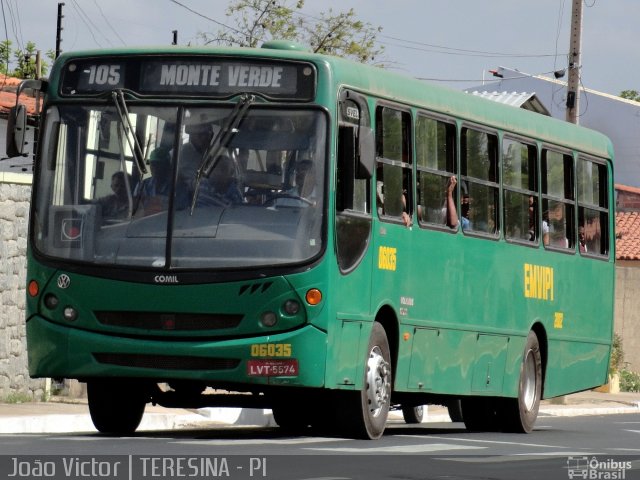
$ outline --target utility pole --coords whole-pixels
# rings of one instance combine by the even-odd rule
[[[56,38],[56,44],[55,59],[59,56],[61,52],[61,44],[62,40],[61,35],[63,29],[62,24],[62,17],[63,19],[62,11],[62,7],[66,4],[62,3],[58,3],[57,23]]]
[[[569,57],[568,79],[566,105],[566,121],[574,124],[578,124],[579,104],[580,72],[581,66],[581,52],[582,14],[582,7],[583,0],[573,0],[571,25]]]

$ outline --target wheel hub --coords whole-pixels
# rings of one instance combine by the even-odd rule
[[[389,404],[391,388],[390,381],[390,364],[385,360],[379,347],[377,346],[371,350],[367,364],[367,393],[369,409],[373,417],[378,415],[385,406]]]

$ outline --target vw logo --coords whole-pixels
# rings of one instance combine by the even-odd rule
[[[61,274],[58,278],[57,280],[57,284],[59,288],[64,289],[68,288],[70,284],[71,281],[69,276],[65,274]]]

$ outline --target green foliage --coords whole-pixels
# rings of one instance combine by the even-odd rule
[[[640,374],[626,370],[622,370],[620,373],[620,391],[625,392],[640,392]]]
[[[33,398],[29,395],[25,393],[21,392],[13,392],[8,395],[4,398],[3,403],[14,404],[33,402]]]
[[[634,90],[625,90],[621,92],[619,96],[623,98],[636,101],[640,101],[640,94],[638,91]]]
[[[8,40],[0,41],[0,73],[23,79],[31,78],[35,78],[36,74],[36,60],[37,48],[34,42],[28,41],[23,49],[11,50],[12,42]],[[47,75],[48,63],[42,59],[41,62],[42,63],[41,72],[42,76]],[[52,63],[55,58],[54,52],[50,50],[45,55]],[[11,66],[11,57],[12,53],[16,67],[12,70]]]
[[[609,371],[610,375],[621,371],[623,364],[624,358],[624,354],[622,344],[622,339],[618,334],[614,334],[612,346],[610,362]]]
[[[214,33],[202,33],[201,38],[207,43],[230,46],[258,47],[264,42],[270,40],[289,40],[308,45],[313,52],[348,58],[365,63],[374,63],[376,59],[383,51],[383,47],[377,45],[376,38],[382,27],[375,27],[368,23],[358,20],[354,10],[335,13],[330,9],[316,17],[303,14],[304,0],[265,0],[234,0],[227,9],[226,14],[233,26]]]

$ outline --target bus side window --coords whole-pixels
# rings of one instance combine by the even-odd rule
[[[577,167],[578,205],[578,251],[583,254],[607,256],[609,250],[609,221],[607,179],[607,166],[579,156]]]
[[[442,226],[446,225],[447,189],[450,177],[456,173],[455,165],[456,161],[456,125],[419,115],[416,121],[416,146],[417,180],[417,210],[419,222]]]
[[[463,128],[461,134],[461,199],[460,220],[463,230],[473,231],[495,235],[499,232],[498,211],[499,199],[498,159],[498,143],[496,135],[470,128]]]
[[[405,226],[410,226],[413,208],[412,167],[411,142],[411,118],[409,112],[404,112],[387,107],[378,107],[376,111],[376,155],[377,159],[376,172],[376,198],[378,215],[384,219],[396,222],[401,221]]]
[[[503,170],[505,238],[509,240],[531,242],[536,242],[539,237],[539,226],[537,182],[537,148],[533,145],[506,138],[503,141],[503,153],[502,160]]]
[[[573,249],[575,244],[575,237],[574,212],[575,204],[573,187],[574,183],[573,156],[548,149],[543,149],[542,156],[542,236],[544,245],[561,249]]]

